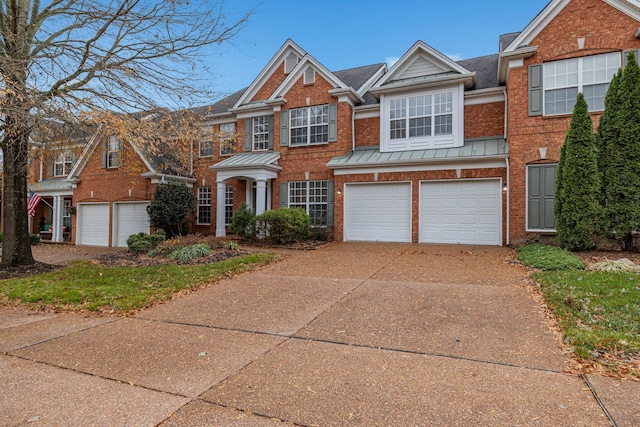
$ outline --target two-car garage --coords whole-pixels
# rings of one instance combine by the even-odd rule
[[[107,203],[78,203],[76,227],[77,231],[76,240],[77,245],[109,246],[111,205]],[[148,201],[140,202],[119,202],[113,203],[113,217],[111,233],[113,247],[127,247],[126,241],[129,236],[141,232],[150,233],[149,217],[147,211]]]
[[[446,243],[492,245],[502,245],[502,191],[500,179],[453,179],[438,181],[420,181],[418,185],[418,227],[419,243]],[[379,241],[412,242],[412,182],[345,183],[344,196],[344,241]]]

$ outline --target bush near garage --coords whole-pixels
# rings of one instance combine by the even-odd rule
[[[297,208],[279,208],[281,209],[267,211],[257,217],[258,230],[258,234],[269,240],[272,240],[278,243],[283,244],[308,240],[311,236],[311,219],[304,209]]]
[[[166,235],[163,230],[159,230],[151,234],[149,234],[142,232],[130,236],[127,240],[127,245],[130,251],[136,253],[147,253],[156,248],[160,244],[165,241]]]

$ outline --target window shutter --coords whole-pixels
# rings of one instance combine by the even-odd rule
[[[274,147],[274,116],[268,116],[267,118],[268,134],[268,149],[273,151]]]
[[[628,61],[627,58],[629,53],[634,53],[636,61],[637,63],[639,60],[640,49],[637,50],[631,50],[623,51],[622,64],[622,68],[626,67]]]
[[[331,104],[328,107],[329,119],[328,142],[335,142],[337,139],[337,104]]]
[[[287,202],[288,196],[288,190],[287,192],[288,184],[285,182],[279,184],[279,208],[286,208],[288,204]]]
[[[288,111],[282,111],[281,113],[280,124],[280,146],[288,146],[289,144],[288,125]]]
[[[48,173],[49,177],[53,177],[55,172],[54,170],[56,157],[53,155],[52,154],[49,158]]]
[[[542,101],[543,97],[542,84],[542,64],[529,65],[528,81],[529,79],[528,96],[528,116],[538,116],[542,115]]]
[[[244,121],[244,151],[251,151],[252,131],[252,119],[250,118],[245,118]]]
[[[334,226],[334,203],[335,185],[335,181],[328,181],[327,190],[327,226]]]
[[[101,159],[101,166],[102,168],[106,168],[107,166],[107,146],[108,142],[106,140],[102,142]]]

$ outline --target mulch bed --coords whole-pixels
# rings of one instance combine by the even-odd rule
[[[116,252],[103,254],[95,258],[96,262],[102,265],[109,266],[146,266],[169,265],[200,265],[213,263],[223,261],[231,258],[250,254],[252,252],[245,250],[230,251],[228,250],[214,251],[210,256],[196,258],[188,261],[179,261],[171,260],[167,258],[159,256],[151,257],[145,254],[136,254],[129,252]]]
[[[40,262],[36,262],[35,264],[29,265],[0,268],[0,280],[7,279],[36,275],[52,271],[61,267],[58,266]]]

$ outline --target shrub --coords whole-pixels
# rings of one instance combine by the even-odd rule
[[[232,233],[236,234],[243,239],[255,239],[256,235],[256,217],[255,212],[246,205],[246,203],[242,203],[238,210],[233,214],[230,229]]]
[[[203,243],[193,245],[180,247],[174,250],[168,257],[169,259],[174,260],[185,262],[193,259],[210,255],[212,251],[209,245]]]
[[[160,230],[150,235],[146,233],[142,232],[130,236],[127,240],[127,245],[130,251],[136,253],[147,253],[154,249],[158,244],[162,243],[165,239],[164,231]]]
[[[263,233],[270,239],[283,244],[293,242],[299,242],[309,239],[311,234],[311,218],[303,209],[295,208],[282,208],[280,209],[267,211],[260,215],[257,220],[261,234]]]
[[[518,249],[517,254],[517,259],[527,266],[544,270],[571,270],[582,269],[586,266],[583,261],[572,253],[566,250],[561,248],[534,243]]]
[[[168,236],[175,236],[183,234],[185,231],[184,219],[195,210],[196,199],[192,191],[184,183],[178,182],[168,182],[157,187],[152,201],[148,208],[149,217],[152,225],[165,231]]]
[[[39,234],[31,234],[29,235],[31,244],[37,244],[41,242]]]

